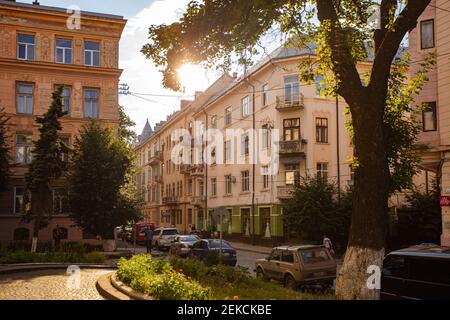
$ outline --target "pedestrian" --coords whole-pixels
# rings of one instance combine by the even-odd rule
[[[190,234],[188,235],[192,234],[192,228],[190,224],[187,229],[187,234]]]
[[[152,249],[153,234],[153,230],[149,227],[145,230],[145,237],[146,243],[147,253],[151,253]]]
[[[324,235],[323,238],[323,244],[329,252],[333,255],[335,254],[333,247],[333,245],[330,239],[330,238],[327,237],[327,235]]]

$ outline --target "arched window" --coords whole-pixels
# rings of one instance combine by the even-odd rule
[[[30,233],[29,229],[25,228],[18,228],[14,230],[14,234],[13,239],[16,241],[28,241],[30,238]]]

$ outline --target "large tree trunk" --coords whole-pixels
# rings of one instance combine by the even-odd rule
[[[337,279],[336,294],[339,299],[375,299],[378,295],[377,290],[369,289],[367,282],[369,277],[368,268],[373,265],[381,267],[384,254],[384,250],[387,219],[389,180],[389,172],[386,151],[386,144],[383,132],[383,116],[385,100],[375,97],[360,97],[357,102],[348,101],[352,110],[353,127],[355,131],[355,155],[358,166],[355,175],[355,185],[353,197],[352,221],[347,251]]]

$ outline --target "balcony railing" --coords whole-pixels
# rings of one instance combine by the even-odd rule
[[[162,201],[163,205],[177,205],[178,203],[178,198],[177,198],[173,196],[165,196],[167,197],[163,197]]]
[[[288,199],[292,197],[292,194],[294,190],[293,186],[281,186],[277,188],[277,197],[280,199]]]
[[[304,95],[300,93],[296,94],[286,95],[276,97],[276,109],[281,112],[295,110],[304,108]]]
[[[303,140],[291,141],[280,141],[279,144],[279,151],[280,155],[285,154],[291,155],[298,154],[304,154],[306,151],[306,141],[302,139]]]
[[[180,166],[180,173],[182,174],[186,174],[186,175],[191,173],[192,166],[188,164],[183,164],[181,165]]]
[[[196,196],[191,198],[191,205],[196,206],[203,207],[205,203],[205,196]]]
[[[152,164],[159,164],[162,160],[163,162],[163,155],[161,151],[157,151],[152,155],[154,156],[150,157],[149,163]]]

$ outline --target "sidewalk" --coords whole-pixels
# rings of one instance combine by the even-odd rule
[[[272,250],[272,248],[261,246],[254,246],[250,244],[236,242],[228,241],[231,245],[231,246],[237,250],[247,251],[256,253],[265,254],[270,254]]]

